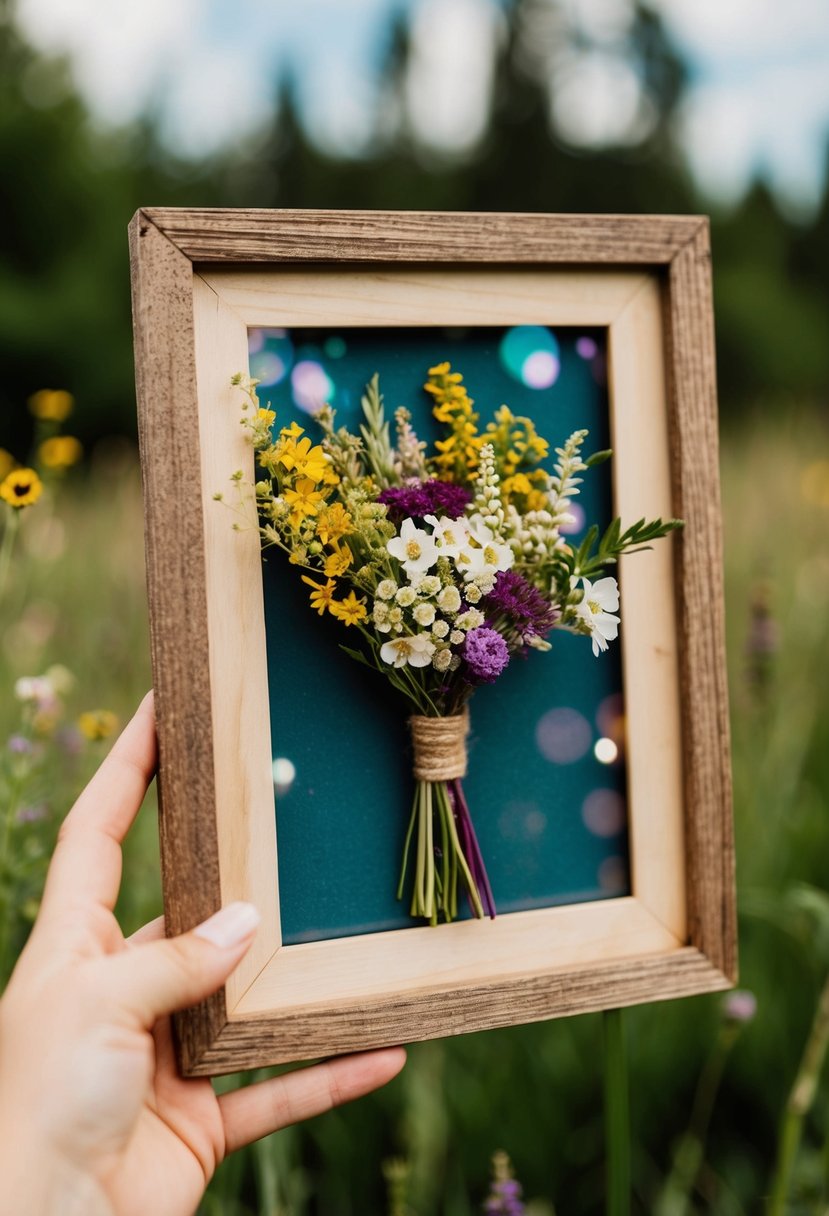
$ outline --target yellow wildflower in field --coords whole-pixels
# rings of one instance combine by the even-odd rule
[[[339,540],[353,532],[352,519],[341,503],[334,503],[321,512],[317,524],[317,536],[323,545],[335,545]]]
[[[346,598],[340,601],[333,600],[329,607],[330,613],[347,626],[358,623],[366,619],[367,615],[364,599],[358,599],[353,589]]]
[[[289,517],[291,524],[296,527],[307,517],[318,514],[324,500],[321,492],[317,490],[315,481],[304,477],[296,482],[294,488],[285,490],[283,497],[291,509]]]
[[[8,474],[0,485],[0,497],[16,510],[32,505],[37,502],[41,495],[43,486],[38,474],[32,468],[21,468],[14,470]]]
[[[74,404],[74,398],[70,393],[64,390],[42,389],[30,396],[28,403],[30,412],[39,420],[60,422],[64,421],[72,411]]]
[[[324,572],[327,576],[338,577],[342,575],[349,567],[352,564],[353,556],[348,546],[339,547],[335,546],[334,551],[326,557],[324,564]]]
[[[333,579],[329,578],[325,584],[321,585],[308,576],[302,575],[301,580],[313,589],[310,596],[311,608],[316,611],[322,616],[331,605],[336,585]]]
[[[60,470],[70,467],[78,462],[83,454],[83,448],[79,440],[73,436],[62,435],[51,437],[43,441],[38,448],[38,459],[47,469]]]
[[[80,731],[89,741],[100,741],[113,735],[117,729],[119,724],[117,716],[111,711],[104,709],[83,712],[79,717],[77,724]]]

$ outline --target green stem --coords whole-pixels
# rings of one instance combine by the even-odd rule
[[[426,853],[425,898],[422,916],[432,919],[435,912],[434,892],[435,882],[432,788],[431,782],[424,782],[425,800],[426,842]]]
[[[722,1027],[712,1050],[700,1075],[687,1128],[674,1151],[671,1169],[654,1206],[654,1216],[684,1216],[689,1209],[690,1198],[703,1164],[706,1138],[716,1097],[728,1057],[739,1033],[739,1024],[727,1021]]]
[[[409,824],[404,845],[403,856],[399,883],[397,891],[397,899],[402,900],[408,864],[408,860],[411,842],[418,809],[418,792],[416,788]]]
[[[622,1010],[608,1010],[603,1015],[605,1052],[604,1071],[605,1120],[607,1164],[607,1216],[630,1216],[630,1136],[627,1064]]]
[[[454,853],[458,864],[462,872],[468,889],[474,912],[477,918],[483,918],[484,912],[478,892],[465,858],[458,837],[454,817],[448,802],[448,796],[444,783],[437,783],[436,788],[436,796],[443,799],[445,811]]]
[[[818,1000],[813,1022],[796,1077],[787,1101],[783,1116],[778,1143],[778,1151],[767,1209],[767,1216],[784,1216],[795,1162],[799,1148],[805,1121],[814,1101],[829,1042],[829,976],[827,976]]]
[[[13,826],[20,804],[24,783],[18,776],[10,785],[9,797],[3,816],[0,832],[0,992],[8,979],[7,958],[14,905],[11,888],[11,879],[7,872]]]
[[[19,529],[20,509],[8,507],[2,541],[0,545],[0,603],[5,595],[6,585],[16,538]]]

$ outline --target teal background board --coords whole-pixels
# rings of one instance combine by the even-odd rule
[[[394,896],[413,789],[406,718],[410,708],[382,678],[353,662],[337,648],[356,641],[340,623],[309,610],[308,590],[282,553],[269,549],[263,562],[272,744],[276,766],[278,859],[283,940],[289,943],[407,927],[416,923]],[[496,684],[477,689],[472,697],[468,776],[463,783],[500,913],[629,894],[621,668],[618,643],[595,659],[589,640],[553,631],[551,652],[514,659]],[[259,398],[277,411],[276,429],[296,420],[315,438],[313,411],[326,399],[337,409],[337,423],[357,431],[363,385],[378,370],[388,418],[399,404],[411,409],[415,430],[430,443],[441,434],[422,388],[428,367],[446,358],[462,373],[483,427],[501,403],[534,419],[541,434],[557,447],[576,428],[590,429],[586,451],[609,447],[604,331],[520,329],[375,329],[250,331],[251,373],[261,378]],[[605,527],[612,515],[612,462],[586,472],[573,539],[578,542],[584,518]],[[593,748],[600,738],[613,739],[620,749],[615,763],[599,763]]]

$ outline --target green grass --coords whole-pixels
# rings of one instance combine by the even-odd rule
[[[761,1211],[776,1151],[778,1125],[829,963],[829,917],[818,891],[825,887],[829,852],[829,613],[829,508],[814,499],[814,469],[803,490],[804,470],[829,452],[827,430],[813,414],[783,404],[757,413],[723,438],[722,461],[727,603],[743,985],[757,993],[760,1011],[729,1055],[692,1211],[737,1216]],[[410,1204],[418,1216],[461,1216],[477,1210],[486,1189],[489,1157],[495,1148],[507,1149],[539,1216],[555,1201],[559,1216],[595,1216],[603,1211],[603,1136],[600,1020],[592,1016],[415,1046],[405,1073],[382,1093],[272,1138],[221,1169],[204,1204],[204,1212],[347,1216],[384,1211],[381,1161],[390,1155],[408,1155],[412,1168]],[[9,692],[15,678],[64,662],[77,676],[71,711],[106,705],[125,719],[150,683],[138,475],[128,453],[117,447],[97,454],[89,478],[65,485],[52,515],[39,507],[30,511],[3,616],[0,681]],[[630,1010],[626,1015],[633,1130],[634,1212],[650,1213],[686,1123],[697,1079],[718,1034],[720,998],[703,998]],[[160,909],[154,801],[149,798],[128,845],[121,913],[128,930]],[[790,1212],[824,1216],[825,1144],[829,1130],[829,1106],[825,1084],[806,1120]],[[54,799],[62,809],[96,756],[90,752]],[[774,652],[759,657],[755,651],[766,611],[777,631]],[[13,730],[17,708],[9,695],[1,710],[3,731]]]

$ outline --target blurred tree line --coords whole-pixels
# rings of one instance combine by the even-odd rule
[[[290,74],[276,83],[271,127],[221,154],[197,163],[179,161],[162,145],[154,116],[117,132],[97,130],[70,79],[66,63],[42,58],[24,44],[11,22],[9,0],[0,0],[0,212],[0,350],[5,444],[26,447],[24,399],[38,387],[67,387],[80,401],[75,428],[87,442],[104,434],[135,431],[126,225],[138,205],[260,206],[663,213],[705,210],[677,146],[675,121],[686,83],[686,68],[654,12],[640,4],[622,50],[639,77],[651,118],[635,141],[597,151],[569,146],[551,125],[549,90],[556,40],[577,39],[554,0],[510,0],[506,34],[497,53],[491,109],[485,136],[465,155],[450,156],[422,143],[407,116],[405,85],[411,42],[405,18],[390,21],[379,90],[375,139],[361,156],[340,156],[312,141],[305,128]],[[756,184],[735,210],[713,216],[719,366],[724,411],[733,413],[752,403],[777,403],[793,398],[823,403],[829,386],[829,193],[814,217],[799,225],[783,216],[765,186]]]

